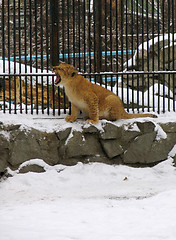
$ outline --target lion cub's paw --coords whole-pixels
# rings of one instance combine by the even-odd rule
[[[77,118],[73,116],[66,116],[65,121],[69,122],[73,122],[76,121]]]
[[[87,119],[86,121],[87,123],[96,124],[98,123],[98,120]]]

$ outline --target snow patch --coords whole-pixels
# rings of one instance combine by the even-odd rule
[[[167,137],[167,135],[164,131],[159,124],[155,124],[155,130],[157,134],[156,136],[156,140],[159,141],[161,139],[166,139]]]
[[[4,138],[8,140],[9,142],[10,140],[10,133],[6,131],[1,131],[0,134],[4,136]]]
[[[176,156],[176,143],[170,152],[169,152],[168,156],[172,157],[172,158]]]
[[[16,62],[10,61],[4,60],[6,61],[0,60],[0,68],[1,72],[8,74],[11,73],[11,74],[15,74],[34,73],[32,74],[38,73],[49,74],[53,75],[53,72],[45,70],[37,69],[28,65],[23,64]],[[42,83],[47,84],[47,81],[49,81],[49,84],[52,84],[53,78],[55,78],[55,76],[37,76],[32,76],[33,81],[33,85],[35,85],[35,81],[37,78],[38,83]],[[2,70],[5,69],[5,71]],[[24,77],[21,78],[24,79]]]
[[[131,123],[133,124],[124,125],[124,129],[126,130],[133,131],[140,132],[140,129],[138,127],[136,123]]]

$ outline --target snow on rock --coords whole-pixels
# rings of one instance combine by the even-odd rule
[[[161,139],[166,139],[167,137],[167,135],[159,124],[155,124],[155,130],[157,134],[156,139],[158,141]]]
[[[170,152],[169,152],[168,156],[172,157],[173,159],[176,155],[176,143]]]

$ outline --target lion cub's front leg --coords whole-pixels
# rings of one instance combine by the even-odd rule
[[[78,116],[79,110],[73,103],[71,106],[71,115],[69,116],[70,115],[66,116],[65,121],[69,122],[73,122],[76,121],[76,120]]]

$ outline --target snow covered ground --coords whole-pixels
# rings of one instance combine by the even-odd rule
[[[45,173],[35,174],[37,173],[18,174],[0,183],[0,226],[1,240],[26,240],[31,239],[36,240],[40,239],[65,240],[73,239],[82,240],[132,240],[146,240],[150,239],[155,240],[167,239],[168,240],[175,239],[176,233],[176,170],[172,165],[172,161],[168,160],[152,168],[137,169],[124,166],[110,166],[96,163],[85,165],[80,163],[73,167],[59,166],[49,168]]]
[[[175,240],[176,236],[176,169],[173,165],[171,158],[151,168],[135,168],[124,166],[111,166],[100,163],[93,163],[85,165],[81,163],[71,167],[60,165],[50,167],[41,159],[29,160],[45,166],[46,173],[36,173],[18,174],[14,172],[14,176],[0,182],[0,240],[83,240],[159,240],[163,239],[168,240]],[[9,124],[13,122],[14,124],[21,123],[23,127],[33,127],[45,131],[53,131],[70,124],[78,130],[83,122],[79,119],[75,124],[65,123],[63,119],[56,117],[39,116],[6,114],[0,114],[0,118],[2,122]],[[169,122],[176,120],[176,113],[167,113],[152,121],[161,122]],[[115,122],[117,125],[129,122],[130,123],[136,120],[120,120]]]

